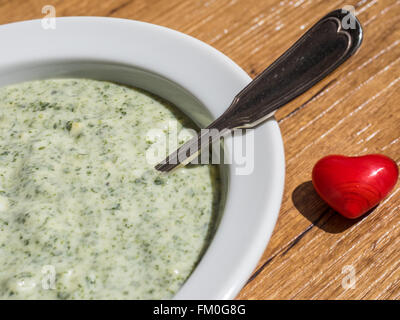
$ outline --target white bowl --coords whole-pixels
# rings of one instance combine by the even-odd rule
[[[160,26],[129,20],[94,17],[70,17],[56,19],[56,29],[44,29],[40,20],[27,21],[0,26],[0,37],[2,44],[0,52],[0,86],[35,79],[59,77],[83,77],[114,81],[143,88],[173,102],[198,123],[204,125],[220,115],[229,105],[233,98],[251,79],[242,69],[220,52],[198,40],[178,32]],[[227,190],[225,208],[213,240],[194,272],[175,296],[176,299],[229,299],[234,298],[252,273],[267,244],[274,227],[281,203],[284,183],[284,150],[279,128],[275,119],[270,119],[255,130],[254,172],[250,175],[235,175],[235,164],[227,172]]]

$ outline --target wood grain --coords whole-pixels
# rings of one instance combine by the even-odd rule
[[[322,156],[333,153],[360,155],[368,153],[385,153],[400,164],[400,0],[361,0],[357,1],[295,0],[210,0],[206,1],[158,0],[147,1],[142,0],[93,1],[85,0],[53,1],[29,0],[0,0],[0,24],[42,17],[41,8],[48,4],[55,6],[58,16],[85,15],[110,16],[141,20],[169,27],[194,36],[212,45],[229,56],[253,76],[259,73],[283,52],[310,26],[330,10],[353,4],[365,30],[365,39],[360,51],[339,69],[304,95],[293,101],[277,113],[285,145],[287,168],[286,187],[279,219],[269,245],[250,280],[239,295],[238,299],[400,299],[400,186],[370,214],[353,222],[344,219],[327,207],[315,193],[310,182],[310,175],[313,164]],[[348,274],[342,273],[344,266],[351,266],[355,269],[356,281],[354,288],[343,289],[342,281]]]

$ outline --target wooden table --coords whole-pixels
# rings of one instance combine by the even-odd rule
[[[277,113],[285,145],[287,171],[285,192],[279,219],[270,242],[253,275],[237,298],[242,299],[393,299],[400,298],[400,185],[370,215],[355,221],[345,220],[321,201],[313,189],[310,180],[311,167],[319,158],[332,153],[359,155],[370,153],[383,153],[400,162],[400,0],[328,0],[210,0],[206,1],[148,0],[89,1],[85,0],[56,1],[46,0],[0,0],[0,24],[42,17],[42,6],[49,4],[55,6],[57,16],[84,15],[109,16],[141,20],[169,27],[194,36],[215,47],[230,57],[253,76],[258,74],[294,42],[304,31],[325,14],[344,5],[353,5],[365,31],[365,38],[361,50],[343,66],[308,92],[289,104]],[[348,280],[353,272],[355,276],[355,284]]]

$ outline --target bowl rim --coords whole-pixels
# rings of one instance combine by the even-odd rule
[[[0,69],[19,65],[25,62],[65,59],[84,59],[115,62],[139,67],[167,78],[181,86],[202,102],[216,116],[221,112],[221,104],[228,105],[236,93],[252,80],[249,75],[234,62],[218,50],[195,38],[171,29],[149,23],[126,19],[105,17],[64,17],[56,18],[57,26],[55,30],[45,30],[40,26],[41,19],[30,20],[1,25],[0,32],[5,50],[0,53]],[[269,152],[256,148],[255,160],[266,161],[268,165],[256,165],[255,172],[250,179],[231,175],[231,183],[224,214],[210,246],[191,275],[176,294],[173,299],[233,299],[245,284],[256,266],[268,243],[277,219],[283,195],[285,172],[285,164],[283,142],[278,123],[271,117],[267,122],[255,130],[256,142],[265,141]],[[240,200],[246,197],[255,197],[248,214],[247,207]],[[201,74],[199,78],[193,79],[188,77],[194,70]],[[243,220],[244,212],[256,220]],[[134,40],[138,47],[125,40]],[[211,80],[204,84],[201,77]],[[116,41],[113,37],[120,38],[121,42]],[[25,55],[28,47],[30,56]],[[196,66],[190,65],[195,60]],[[106,40],[109,45],[101,42]],[[245,191],[245,186],[251,188]],[[247,230],[242,224],[246,223]]]

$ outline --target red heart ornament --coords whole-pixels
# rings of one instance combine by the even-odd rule
[[[338,155],[331,155],[323,158],[317,162],[313,169],[312,176],[312,180],[314,187],[319,195],[323,199],[334,209],[344,216],[353,219],[357,218],[371,209],[387,196],[397,183],[399,173],[397,165],[393,160],[383,155],[375,154],[356,157],[349,157]]]

